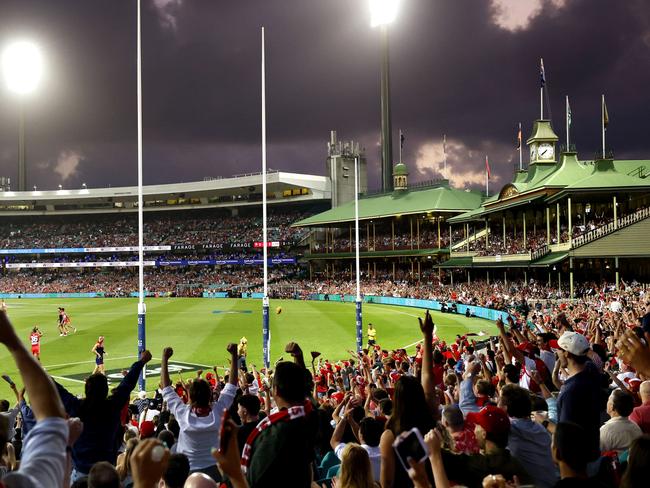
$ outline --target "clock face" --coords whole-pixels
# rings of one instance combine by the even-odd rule
[[[532,144],[530,147],[530,161],[532,162],[536,160],[537,158],[537,146],[536,144]]]
[[[554,148],[552,144],[546,143],[542,143],[539,147],[539,158],[541,159],[550,160],[554,158]]]

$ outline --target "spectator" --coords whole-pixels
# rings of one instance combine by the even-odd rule
[[[639,394],[641,399],[642,405],[635,408],[629,418],[629,419],[638,424],[644,434],[650,434],[650,381],[647,380],[640,384]]]
[[[313,403],[306,398],[310,389],[307,381],[308,373],[304,366],[303,352],[297,344],[291,343],[284,349],[294,357],[295,363],[281,362],[277,364],[273,378],[272,395],[277,408],[261,422],[250,436],[243,452],[242,464],[246,470],[246,476],[251,488],[274,486],[280,478],[286,486],[309,486],[312,475],[311,465],[314,459],[314,445],[316,434],[317,418],[313,410]]]
[[[455,453],[462,454],[478,454],[480,449],[473,430],[466,425],[461,410],[455,405],[449,405],[444,408],[442,415],[442,423],[449,433],[453,441],[452,449]]]
[[[20,374],[30,399],[33,413],[37,423],[24,440],[20,467],[18,471],[7,474],[1,481],[8,488],[27,486],[32,487],[57,487],[63,485],[66,474],[67,457],[66,452],[70,432],[68,424],[64,419],[65,412],[54,385],[40,365],[26,349],[18,337],[6,314],[3,306],[0,310],[0,342],[6,346],[13,359]]]
[[[508,448],[510,452],[522,465],[531,477],[538,488],[552,488],[559,479],[559,475],[553,461],[551,449],[551,436],[545,427],[531,420],[531,400],[529,391],[515,385],[505,385],[501,390],[500,407],[506,410],[510,419],[510,432],[508,440]]]
[[[591,451],[590,446],[586,446],[584,441],[587,434],[586,430],[579,424],[561,422],[556,425],[553,437],[552,447],[553,457],[559,468],[561,480],[554,487],[559,488],[604,488],[597,480],[591,479],[587,476],[587,466],[593,457]]]
[[[643,434],[641,428],[627,417],[632,413],[634,406],[634,400],[631,395],[622,391],[617,389],[610,394],[607,404],[607,412],[611,418],[600,428],[600,450],[604,452],[607,451],[620,451],[627,450],[635,439]]]
[[[380,440],[383,430],[383,426],[378,420],[368,417],[362,419],[358,425],[355,422],[352,408],[347,408],[345,413],[337,425],[331,438],[331,446],[338,458],[343,462],[344,451],[350,443],[346,443],[342,442],[345,431],[349,424],[357,436],[361,447],[367,451],[368,457],[372,471],[373,479],[379,480],[380,476],[381,460],[381,456],[379,446]]]
[[[650,475],[650,435],[643,435],[632,442],[630,449],[628,460],[627,467],[621,481],[620,488],[643,488],[647,486]]]
[[[217,401],[212,402],[212,393],[209,383],[202,379],[194,379],[189,388],[189,402],[185,405],[171,385],[168,368],[168,362],[173,353],[173,349],[168,347],[163,350],[161,369],[161,382],[163,389],[163,397],[166,402],[171,413],[178,422],[180,427],[180,432],[175,451],[186,455],[189,459],[191,472],[201,472],[206,474],[216,481],[220,481],[220,476],[211,454],[211,448],[219,443],[219,433],[223,411],[231,407],[237,388],[237,348],[235,344],[229,344],[227,349],[231,356],[230,381],[221,392]]]
[[[159,488],[182,488],[190,472],[190,468],[189,461],[186,455],[177,453],[170,455],[167,467],[163,474]]]
[[[115,467],[107,462],[103,461],[94,464],[90,470],[88,477],[88,488],[121,488],[122,486],[119,476]],[[130,486],[129,482],[127,480],[127,486]]]
[[[256,427],[260,420],[259,412],[260,412],[261,403],[259,397],[250,394],[246,394],[237,399],[237,413],[241,420],[241,425],[238,431],[238,445],[241,453],[250,434]]]
[[[354,443],[350,443],[346,445],[341,454],[341,462],[340,478],[336,484],[342,488],[375,488],[373,470],[367,449]]]
[[[108,396],[108,385],[106,376],[99,373],[89,376],[85,383],[85,397],[82,401],[66,390],[62,385],[56,384],[59,393],[69,415],[79,417],[84,425],[84,430],[72,449],[72,456],[74,463],[73,481],[80,477],[86,476],[94,464],[101,461],[106,461],[114,465],[116,461],[118,444],[121,434],[119,429],[121,413],[127,402],[146,363],[150,361],[152,354],[148,351],[143,351],[139,361],[135,362],[117,387],[112,390],[112,394]]]
[[[596,460],[600,453],[599,438],[600,416],[600,382],[597,369],[587,357],[590,346],[585,336],[575,332],[567,331],[558,339],[558,345],[561,349],[558,352],[561,364],[565,364],[569,377],[565,382],[558,398],[558,417],[560,423],[573,422],[583,427],[586,436],[583,448],[590,462]]]

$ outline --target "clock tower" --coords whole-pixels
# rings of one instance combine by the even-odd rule
[[[550,120],[536,120],[534,123],[532,133],[527,141],[530,151],[530,164],[553,164],[557,163],[557,155],[556,148],[558,137],[553,131]]]

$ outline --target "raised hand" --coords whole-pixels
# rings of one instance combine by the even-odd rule
[[[237,344],[233,343],[229,343],[227,346],[227,352],[231,354],[232,356],[236,356],[237,354]]]
[[[286,346],[285,348],[285,352],[290,354],[295,357],[296,356],[303,353],[298,343],[293,342],[289,342]]]
[[[133,451],[130,460],[131,472],[135,487],[148,488],[157,486],[159,481],[167,467],[168,461],[170,454],[169,450],[164,447],[158,439],[147,439],[143,441],[140,441]]]
[[[435,324],[434,323],[430,313],[427,309],[425,316],[424,321],[420,318],[418,318],[419,323],[422,333],[426,336],[432,336]]]
[[[162,356],[164,360],[167,360],[172,357],[174,352],[172,347],[167,347],[163,349],[163,354]]]
[[[621,356],[625,362],[631,364],[637,371],[647,376],[650,376],[650,349],[644,345],[632,330],[626,330],[617,343],[618,348]]]
[[[140,361],[141,361],[146,364],[147,363],[152,359],[152,355],[150,351],[148,350],[143,350],[140,356]]]

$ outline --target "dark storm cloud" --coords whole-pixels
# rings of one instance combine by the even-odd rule
[[[143,0],[145,180],[150,183],[184,181],[256,170],[259,166],[260,138],[259,26],[267,27],[269,166],[283,170],[324,173],[325,143],[330,129],[337,129],[341,137],[362,141],[371,163],[378,167],[378,33],[368,26],[367,1],[333,0]],[[448,159],[458,185],[480,184],[485,154],[489,153],[496,184],[507,181],[518,158],[514,150],[517,122],[523,122],[525,137],[539,112],[538,57],[545,58],[554,126],[563,139],[564,94],[570,95],[574,122],[573,137],[583,158],[590,158],[599,146],[599,94],[606,93],[611,122],[607,141],[619,157],[649,157],[650,143],[647,138],[650,76],[650,8],[645,1],[571,0],[521,0],[542,6],[523,29],[510,31],[497,25],[494,2],[486,0],[406,0],[391,33],[391,68],[394,129],[403,128],[407,136],[404,158],[413,165],[414,178],[436,177],[442,159],[440,143],[444,132],[454,144]],[[126,0],[4,0],[0,7],[0,42],[24,32],[41,42],[48,58],[48,75],[42,90],[27,106],[30,177],[41,187],[53,187],[67,175],[67,186],[135,183],[135,1]],[[0,89],[0,174],[14,174],[16,122],[15,101]]]

